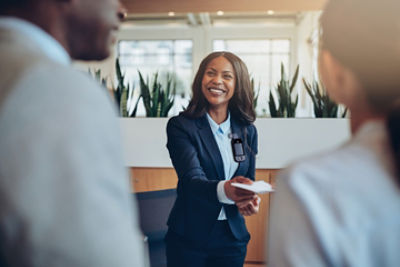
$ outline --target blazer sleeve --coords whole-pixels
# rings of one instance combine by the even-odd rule
[[[177,173],[179,181],[178,184],[178,193],[183,191],[185,197],[198,199],[214,205],[219,203],[217,195],[217,188],[218,180],[209,180],[206,175],[200,163],[197,150],[191,140],[190,135],[194,130],[195,126],[182,116],[170,118],[167,127],[167,134],[168,138],[167,147],[174,167]]]
[[[258,135],[256,127],[254,125],[250,125],[248,128],[248,139],[249,148],[250,148],[248,153],[250,159],[248,173],[247,171],[246,177],[252,180],[255,180],[255,168],[256,156],[258,152]]]

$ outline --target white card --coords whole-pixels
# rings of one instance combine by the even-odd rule
[[[264,181],[260,180],[260,181],[253,182],[250,186],[250,184],[238,183],[231,183],[231,185],[239,188],[251,191],[256,193],[261,194],[269,192],[273,192],[272,186]]]

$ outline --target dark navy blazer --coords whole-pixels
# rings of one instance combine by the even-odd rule
[[[244,218],[238,211],[236,205],[227,205],[219,203],[217,195],[217,186],[218,182],[225,179],[223,163],[221,155],[207,119],[206,115],[196,119],[192,119],[179,115],[170,119],[167,126],[167,134],[168,138],[167,147],[174,167],[178,175],[177,198],[168,220],[169,230],[174,232],[188,240],[201,244],[206,242],[223,206],[231,229],[235,237],[241,241],[247,241],[250,237],[245,225]],[[246,160],[240,163],[238,168],[233,177],[240,175],[255,180],[255,156],[257,152],[257,132],[254,125],[242,125],[231,116],[231,126],[232,132],[238,135],[245,144]]]

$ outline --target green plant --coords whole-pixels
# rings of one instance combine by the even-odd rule
[[[100,83],[103,87],[107,89],[107,78],[102,77],[101,73],[101,69],[94,70],[94,72],[93,72],[89,69],[88,71],[90,75],[94,77],[94,79]]]
[[[296,70],[291,82],[287,80],[283,63],[281,63],[281,79],[277,86],[277,92],[278,102],[279,106],[277,107],[271,90],[269,96],[269,105],[270,113],[272,117],[295,117],[296,109],[298,102],[298,96],[297,94],[293,103],[292,98],[292,93],[297,81],[299,70],[299,66],[297,66]]]
[[[123,117],[135,117],[136,115],[137,110],[139,101],[141,96],[140,95],[136,101],[134,108],[132,112],[130,112],[130,108],[128,105],[129,100],[132,100],[134,91],[132,87],[131,89],[129,84],[125,85],[125,75],[123,74],[122,73],[118,57],[116,60],[116,71],[118,83],[117,87],[114,91],[113,89],[115,101],[117,102],[118,107],[120,116]]]
[[[140,81],[141,95],[143,99],[143,103],[145,107],[147,117],[167,117],[169,111],[172,107],[174,103],[175,97],[176,85],[172,75],[167,74],[165,89],[161,84],[158,79],[158,72],[156,72],[151,86],[150,84],[148,76],[145,81],[140,71],[138,71]]]
[[[253,101],[253,105],[254,109],[256,109],[258,102],[259,95],[260,89],[260,85],[259,83],[258,88],[256,91],[255,85],[254,78],[251,78],[251,87],[253,91],[253,97],[254,97]]]
[[[338,117],[339,107],[335,102],[330,99],[328,95],[326,90],[322,84],[317,81],[313,81],[312,85],[303,78],[303,83],[308,94],[312,98],[314,113],[316,118],[334,118]],[[341,117],[345,117],[347,112],[346,108],[341,116]]]

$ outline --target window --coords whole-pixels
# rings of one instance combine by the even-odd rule
[[[187,105],[191,95],[191,86],[194,76],[198,69],[200,63],[210,52],[218,50],[226,50],[231,51],[241,57],[248,67],[250,74],[254,79],[256,88],[261,87],[260,94],[256,111],[259,116],[269,113],[268,104],[268,98],[269,90],[275,88],[280,76],[280,65],[282,61],[290,74],[297,58],[296,49],[296,26],[293,19],[286,23],[242,24],[229,23],[221,25],[217,23],[200,27],[193,27],[187,24],[179,25],[172,23],[158,26],[146,25],[127,26],[121,33],[119,37],[118,54],[122,68],[131,82],[135,82],[135,87],[138,87],[138,68],[144,76],[158,72],[163,73],[168,72],[175,72],[178,78],[178,87],[174,106],[168,116],[176,115]],[[138,117],[145,114],[142,105],[139,104]]]
[[[269,39],[247,40],[231,40],[213,40],[213,51],[229,51],[234,53],[240,57],[244,61],[248,68],[250,75],[254,80],[256,92],[260,86],[261,88],[259,95],[258,104],[256,110],[258,115],[263,115],[268,113],[268,104],[269,90],[274,89],[281,78],[281,63],[284,64],[287,75],[288,75],[290,63],[290,59],[291,43],[289,39]]]
[[[138,72],[139,70],[144,78],[149,77],[150,82],[153,78],[156,71],[161,79],[165,80],[167,73],[171,73],[175,74],[176,90],[177,95],[174,106],[170,112],[170,115],[177,114],[182,109],[182,105],[186,105],[184,98],[190,87],[192,76],[192,48],[193,44],[192,40],[121,40],[118,46],[118,55],[120,62],[122,72],[125,73],[128,82],[136,89],[135,94],[139,94],[139,79]],[[139,104],[137,116],[145,116],[145,111],[143,106]]]

